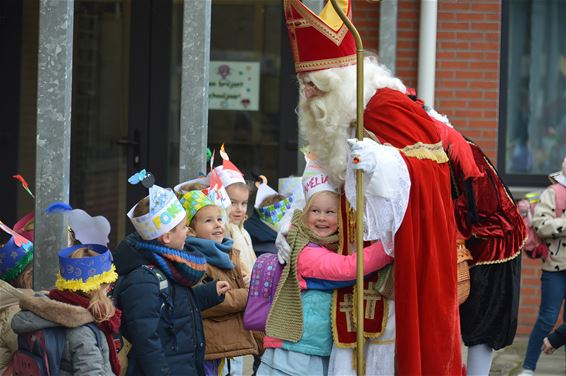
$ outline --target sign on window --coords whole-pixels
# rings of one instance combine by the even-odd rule
[[[209,109],[218,110],[230,110],[253,111],[259,110],[260,65],[259,62],[212,61],[211,61],[209,69]]]

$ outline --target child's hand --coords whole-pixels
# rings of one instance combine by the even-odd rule
[[[250,280],[250,276],[248,274],[244,273],[242,273],[243,280],[245,284],[245,287],[248,288],[249,288]]]
[[[228,282],[226,281],[217,281],[216,287],[217,291],[217,294],[220,295],[224,294],[231,289],[231,288]]]
[[[555,350],[555,348],[553,348],[548,339],[548,338],[545,337],[543,341],[543,345],[542,346],[541,351],[548,355],[552,354]]]

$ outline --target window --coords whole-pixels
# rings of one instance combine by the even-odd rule
[[[561,163],[566,154],[566,40],[564,36],[566,32],[566,0],[509,0],[503,2],[502,43],[502,64],[501,79],[499,168],[508,184],[520,186],[545,186],[548,182],[547,175],[560,169]]]

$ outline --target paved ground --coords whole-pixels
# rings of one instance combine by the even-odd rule
[[[490,376],[516,376],[522,369],[522,363],[526,350],[528,338],[515,338],[513,345],[499,351],[495,352],[492,367],[490,372]],[[551,355],[542,354],[538,362],[535,374],[537,376],[565,375],[565,353],[563,349],[559,349]]]

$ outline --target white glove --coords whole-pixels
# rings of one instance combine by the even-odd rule
[[[374,152],[375,148],[375,142],[365,137],[362,141],[355,139],[348,139],[347,141],[351,148],[350,159],[351,157],[352,165],[353,169],[359,170],[363,170],[365,173],[370,175],[374,173],[377,164],[376,161]]]
[[[277,255],[279,263],[283,265],[289,262],[291,250],[290,246],[286,240],[285,235],[281,232],[279,232],[276,238],[275,244],[277,249]]]

